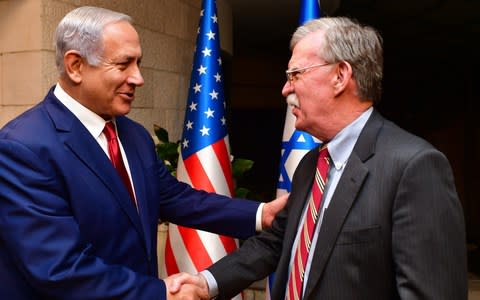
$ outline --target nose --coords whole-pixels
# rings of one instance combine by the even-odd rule
[[[293,93],[294,89],[293,84],[292,84],[287,80],[284,85],[282,89],[282,94],[285,98],[286,97],[290,94]]]
[[[142,86],[144,83],[144,79],[138,66],[134,66],[130,75],[128,78],[128,83],[137,86]]]

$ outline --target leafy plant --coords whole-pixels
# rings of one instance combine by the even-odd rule
[[[157,125],[154,125],[154,131],[160,143],[156,144],[156,150],[157,154],[163,161],[165,165],[171,174],[176,177],[176,172],[180,150],[180,141],[174,142],[169,141],[169,135],[167,130]]]
[[[154,125],[154,132],[159,141],[156,145],[156,150],[157,154],[163,161],[170,173],[175,177],[178,163],[178,158],[180,154],[180,140],[174,142],[170,141],[168,131],[158,125]],[[239,187],[238,182],[242,180],[247,172],[252,169],[254,163],[252,160],[240,158],[234,158],[231,163],[232,165],[232,174],[234,182],[234,192],[236,197],[240,198],[259,199],[260,197],[249,189],[245,187]]]

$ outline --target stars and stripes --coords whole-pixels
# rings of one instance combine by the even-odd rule
[[[233,186],[226,116],[226,107],[223,89],[222,64],[218,28],[218,19],[216,11],[216,4],[214,0],[203,0],[200,18],[195,52],[185,116],[184,127],[181,142],[181,154],[179,158],[177,169],[177,178],[198,189],[229,196],[233,195]],[[238,247],[237,241],[233,239],[183,227],[170,223],[165,251],[165,264],[167,276],[182,271],[192,273],[197,273]]]

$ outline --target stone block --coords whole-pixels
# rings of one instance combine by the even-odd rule
[[[173,109],[177,109],[179,106],[179,88],[180,90],[179,81],[179,75],[175,73],[161,71],[157,71],[154,75],[153,80],[154,90],[153,94],[154,98],[154,108],[166,109],[168,108]]]
[[[159,278],[163,278],[167,277],[165,269],[163,266],[164,262],[164,257],[166,241],[168,230],[168,226],[166,223],[162,223],[158,225],[157,234],[157,250],[158,266],[158,270]]]
[[[38,51],[31,52],[26,52],[7,54],[3,54],[3,87],[9,87],[2,90],[2,99],[3,105],[30,105],[35,103],[42,99],[45,93],[42,89],[42,73],[41,69],[42,65],[42,52]]]
[[[186,40],[177,40],[178,45],[176,46],[179,50],[178,54],[179,58],[179,62],[178,71],[179,72],[188,76],[189,80],[190,79],[193,63],[195,47],[195,42]]]
[[[188,6],[180,1],[174,0],[166,0],[164,4],[165,16],[164,14],[165,20],[165,33],[169,35],[181,38],[186,38],[187,34],[187,16]]]
[[[137,87],[135,95],[136,95],[135,101],[133,104],[134,107],[139,108],[153,108],[154,98],[154,91],[156,83],[154,79],[154,70],[147,68],[141,68],[142,75],[144,79],[145,84],[141,87]]]
[[[3,93],[2,91],[4,90],[3,85],[3,56],[1,52],[0,54],[0,108],[2,104],[3,106]],[[0,3],[0,7],[1,9],[1,5]],[[0,113],[1,115],[1,111]]]
[[[128,115],[128,117],[138,122],[144,126],[147,130],[153,134],[153,125],[152,114],[152,110],[150,109],[137,108],[133,107]]]
[[[165,128],[168,130],[166,127],[166,124],[164,116],[164,109],[161,109],[156,108],[152,109],[152,127],[151,129],[153,133],[153,125],[157,125],[161,127]],[[150,128],[149,129],[150,131]]]
[[[265,294],[266,280],[260,280],[255,282],[249,287],[245,290],[244,291],[244,300],[262,300],[266,299]]]
[[[176,141],[180,139],[183,131],[184,119],[184,110],[170,109],[164,109],[165,128],[168,130],[170,139],[172,141]]]
[[[57,83],[58,79],[58,73],[55,64],[55,54],[53,50],[41,51],[41,78],[42,80],[41,85],[41,89],[46,93],[53,85]]]
[[[185,15],[186,21],[186,25],[185,29],[186,29],[184,37],[186,40],[195,42],[197,37],[197,30],[199,25],[200,11],[200,7],[187,6],[186,9]]]
[[[42,28],[40,20],[41,10],[41,1],[35,0],[25,0],[23,1],[2,1],[0,5],[0,53],[8,53],[22,51],[26,51],[34,49],[38,50],[41,49]]]
[[[184,110],[186,108],[188,97],[190,85],[190,74],[187,75],[180,75],[179,80],[179,95],[178,102],[179,108]]]
[[[76,7],[71,3],[67,3],[56,1],[42,1],[43,4],[41,18],[42,37],[41,41],[42,49],[46,49],[54,51],[54,35],[56,28],[61,20],[65,15]]]
[[[141,18],[135,17],[134,22],[139,26],[144,27],[158,33],[165,33],[165,23],[167,12],[165,8],[164,0],[156,0],[154,1],[149,1],[148,5],[145,10]],[[135,3],[134,1],[131,2]]]
[[[255,298],[254,291],[249,289],[247,289],[243,291],[243,299],[246,300],[255,300]]]
[[[261,300],[266,299],[265,292],[265,290],[263,289],[261,290],[254,290],[254,294],[255,300]]]
[[[196,8],[200,9],[202,1],[203,0],[183,0],[183,2],[192,6]]]
[[[142,64],[146,67],[152,68],[158,70],[165,70],[175,72],[179,72],[180,66],[181,64],[179,52],[184,51],[179,47],[177,38],[164,34],[151,31],[151,30],[145,29],[141,30],[141,37],[143,53],[143,57]]]

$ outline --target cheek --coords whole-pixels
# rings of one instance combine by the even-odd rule
[[[110,72],[103,74],[103,76],[98,80],[101,80],[105,88],[110,90],[118,88],[126,81],[120,72],[116,71],[110,71]]]

